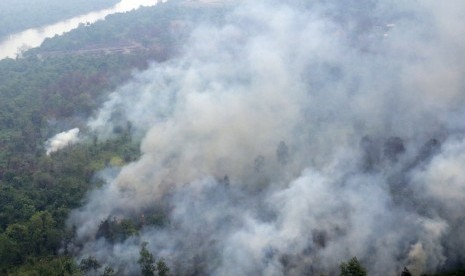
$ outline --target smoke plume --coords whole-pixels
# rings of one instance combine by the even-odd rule
[[[46,154],[48,155],[59,150],[77,142],[78,142],[78,135],[80,130],[77,128],[75,128],[68,131],[65,131],[57,134],[48,140],[46,142]]]
[[[405,266],[415,273],[431,272],[460,264],[465,244],[464,206],[465,198],[465,146],[463,116],[465,112],[464,74],[465,4],[461,1],[365,1],[244,1],[230,7],[223,17],[197,25],[180,56],[163,63],[154,63],[148,70],[138,73],[131,82],[117,89],[88,124],[100,136],[109,136],[115,126],[131,122],[136,136],[142,137],[140,159],[122,168],[118,175],[101,188],[90,193],[85,205],[72,212],[68,222],[76,227],[75,251],[78,259],[91,256],[125,274],[139,273],[137,262],[140,243],[147,241],[149,250],[158,258],[164,258],[176,275],[306,275],[335,274],[339,263],[355,256],[366,266],[370,275],[395,275]],[[166,220],[160,224],[143,223],[139,235],[112,242],[98,233],[102,222],[110,218],[140,220],[154,209],[163,211]]]

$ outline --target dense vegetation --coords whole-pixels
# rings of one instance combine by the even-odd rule
[[[107,167],[118,167],[137,158],[139,153],[137,142],[132,140],[130,123],[125,129],[115,130],[115,138],[101,142],[91,136],[83,142],[47,156],[44,149],[44,142],[54,134],[77,126],[85,130],[85,121],[98,107],[109,92],[129,79],[134,69],[144,70],[151,60],[165,61],[181,46],[192,23],[199,18],[217,20],[221,18],[221,10],[206,11],[199,8],[194,12],[187,12],[185,7],[168,3],[152,8],[144,8],[134,12],[111,16],[106,20],[90,26],[83,26],[63,36],[47,40],[42,47],[27,52],[22,59],[8,59],[0,61],[0,275],[78,275],[95,272],[102,265],[90,256],[78,263],[68,254],[66,245],[73,239],[73,229],[66,229],[65,221],[70,211],[80,206],[87,192],[101,184],[95,173]],[[144,221],[108,219],[102,222],[98,234],[110,241],[120,241],[137,233],[143,224],[164,224],[163,212],[154,211],[145,215]],[[138,261],[143,275],[169,275],[170,270],[162,260],[156,260],[147,249],[146,244],[142,244]],[[83,54],[80,50],[131,44],[142,45],[129,53],[114,53],[108,54],[97,52],[91,55]],[[367,275],[358,259],[354,258],[340,265],[341,275]],[[75,3],[84,11],[98,5],[90,1],[80,0]],[[39,25],[40,20],[30,15],[29,22],[17,23],[18,28],[23,28],[32,22]],[[8,23],[0,23],[5,33],[14,31],[14,27],[8,28]],[[106,267],[103,275],[115,275],[114,268]],[[11,17],[15,14],[3,8],[4,3],[0,3],[0,9]],[[117,1],[99,1],[99,5],[108,5]],[[456,271],[445,275],[464,275],[464,271]],[[56,1],[44,0],[48,3],[42,7],[50,7]],[[57,11],[57,16],[67,16],[66,12]],[[5,22],[12,19],[0,17]],[[54,20],[53,15],[46,20]],[[14,7],[18,10],[25,10],[20,7]]]
[[[22,59],[7,59],[0,61],[0,274],[45,275],[71,275],[83,273],[98,266],[89,259],[78,265],[66,252],[66,245],[73,237],[73,230],[65,228],[65,221],[70,210],[80,206],[86,193],[101,184],[94,174],[106,167],[118,167],[138,157],[138,144],[130,138],[130,125],[125,129],[115,131],[115,138],[101,142],[91,136],[85,142],[69,147],[50,156],[45,155],[44,142],[56,133],[78,126],[85,129],[85,121],[102,102],[110,91],[130,78],[134,69],[144,70],[151,60],[163,61],[169,57],[181,43],[188,27],[186,23],[194,17],[187,17],[180,6],[173,4],[164,4],[154,8],[146,8],[130,13],[112,16],[107,20],[91,26],[82,26],[76,30],[63,36],[47,40],[42,47],[25,52]],[[110,218],[102,223],[98,234],[108,239],[124,239],[137,232],[142,224],[130,220],[118,221]],[[100,47],[114,47],[126,43],[137,43],[143,46],[122,54],[99,52],[83,55],[79,50]],[[144,223],[157,224],[163,223],[163,213],[153,212],[146,214]],[[161,259],[153,264],[152,274],[158,269],[159,274],[167,273],[168,269]],[[150,257],[143,247],[140,256]],[[112,275],[112,268],[105,268],[106,275]],[[142,260],[141,266],[147,265],[147,260]]]
[[[29,28],[38,27],[50,24],[92,11],[109,7],[119,2],[118,0],[100,0],[96,1],[90,0],[78,0],[68,1],[63,5],[63,1],[57,0],[4,0],[0,2],[0,41],[6,36]]]
[[[161,47],[166,50],[182,46],[183,40],[196,21],[200,20],[221,20],[224,10],[221,8],[206,9],[201,7],[187,7],[177,4],[175,0],[159,4],[155,7],[144,7],[132,12],[124,14],[115,14],[107,16],[106,20],[98,22],[89,26],[82,26],[76,30],[65,34],[58,39],[46,39],[40,49],[40,51],[50,52],[61,51],[75,51],[97,47],[129,45],[134,43],[139,45],[143,48],[149,48],[156,49]]]
[[[99,58],[76,57],[72,56],[42,60],[35,58],[15,60],[5,60],[0,63],[1,80],[0,93],[0,152],[0,268],[4,273],[18,266],[43,265],[45,261],[56,262],[57,260],[48,256],[56,256],[63,240],[66,236],[64,222],[70,209],[78,207],[85,193],[96,184],[93,180],[94,173],[110,164],[119,165],[132,160],[137,156],[137,147],[123,131],[116,139],[99,143],[95,141],[71,147],[50,156],[45,155],[44,142],[53,133],[61,131],[70,124],[81,123],[79,117],[85,118],[98,103],[97,99],[118,84],[130,77],[131,68],[146,66],[147,55],[108,56]]]

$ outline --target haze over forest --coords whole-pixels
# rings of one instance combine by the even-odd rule
[[[5,0],[0,5],[0,275],[416,275],[465,275],[465,46],[465,2],[458,0],[443,1],[353,0],[261,0],[257,1],[237,0],[97,0]]]

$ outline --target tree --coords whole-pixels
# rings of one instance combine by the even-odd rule
[[[160,259],[157,263],[158,276],[168,276],[169,274],[169,268],[166,264],[163,259]]]
[[[41,211],[35,213],[30,219],[27,226],[28,230],[28,234],[30,239],[30,245],[34,250],[36,254],[52,253],[59,247],[61,234],[56,228],[56,223],[53,218],[51,214],[47,211]]]
[[[104,271],[102,275],[101,273],[101,276],[111,276],[116,275],[114,269],[112,267],[108,266],[106,266]]]
[[[366,270],[360,263],[356,257],[351,258],[347,263],[343,262],[340,265],[340,276],[366,276],[367,274]]]
[[[15,242],[15,241],[10,238],[6,235],[4,234],[0,234],[0,274],[2,274],[2,270],[12,265],[19,264],[23,261],[23,255],[25,254],[22,254],[21,249]]]
[[[101,266],[101,265],[94,257],[90,256],[88,258],[82,259],[79,265],[80,270],[84,273],[90,272],[90,271],[99,269]]]
[[[140,266],[142,275],[145,276],[155,276],[156,269],[155,264],[154,266],[155,262],[153,255],[147,250],[147,242],[143,242],[141,246],[140,252],[140,256],[138,262]]]

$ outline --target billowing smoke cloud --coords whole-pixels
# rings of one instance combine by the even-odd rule
[[[48,155],[59,150],[77,142],[78,142],[78,135],[80,130],[77,128],[75,128],[68,131],[65,131],[57,134],[48,140],[47,139],[46,146],[46,154]]]
[[[123,167],[116,178],[90,194],[86,204],[71,214],[68,224],[77,226],[76,253],[79,259],[90,255],[126,274],[138,272],[137,258],[141,241],[148,241],[148,249],[158,258],[163,257],[177,275],[307,275],[334,274],[340,262],[356,255],[373,275],[394,275],[406,266],[414,273],[430,272],[459,264],[465,244],[464,206],[465,192],[465,142],[462,119],[465,105],[464,74],[465,4],[460,1],[367,1],[252,1],[236,5],[218,22],[204,22],[194,29],[182,55],[165,63],[153,65],[113,93],[89,125],[97,133],[107,137],[115,126],[131,122],[136,133],[142,137],[140,160]],[[144,224],[138,236],[111,242],[98,233],[101,221],[114,217],[139,219],[154,209],[163,211],[166,221],[160,225]]]

